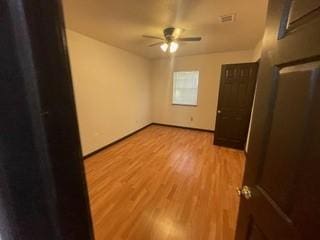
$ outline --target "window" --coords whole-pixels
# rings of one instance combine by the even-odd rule
[[[178,72],[174,72],[173,77],[173,91],[172,104],[189,105],[193,105],[193,106],[197,105],[198,86],[199,72],[200,71],[182,71]]]

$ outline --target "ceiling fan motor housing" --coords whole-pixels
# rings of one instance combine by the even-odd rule
[[[167,41],[173,41],[174,39],[174,31],[177,29],[173,27],[169,27],[165,29],[164,30],[163,32],[165,37]]]

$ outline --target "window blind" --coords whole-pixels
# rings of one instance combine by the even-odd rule
[[[173,93],[172,102],[173,104],[190,105],[197,105],[198,87],[199,75],[199,71],[180,71],[178,72],[174,72],[173,77]]]

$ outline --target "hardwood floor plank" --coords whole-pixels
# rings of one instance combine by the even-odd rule
[[[91,209],[96,237],[97,240],[204,240],[232,240],[234,237],[239,201],[235,191],[236,187],[241,186],[245,160],[243,152],[211,145],[213,134],[206,132],[153,125],[85,160],[86,175],[88,184]]]

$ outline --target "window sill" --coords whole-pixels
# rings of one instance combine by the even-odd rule
[[[195,104],[179,104],[173,103],[170,105],[177,106],[184,106],[195,107],[199,106],[197,104],[193,105]]]

